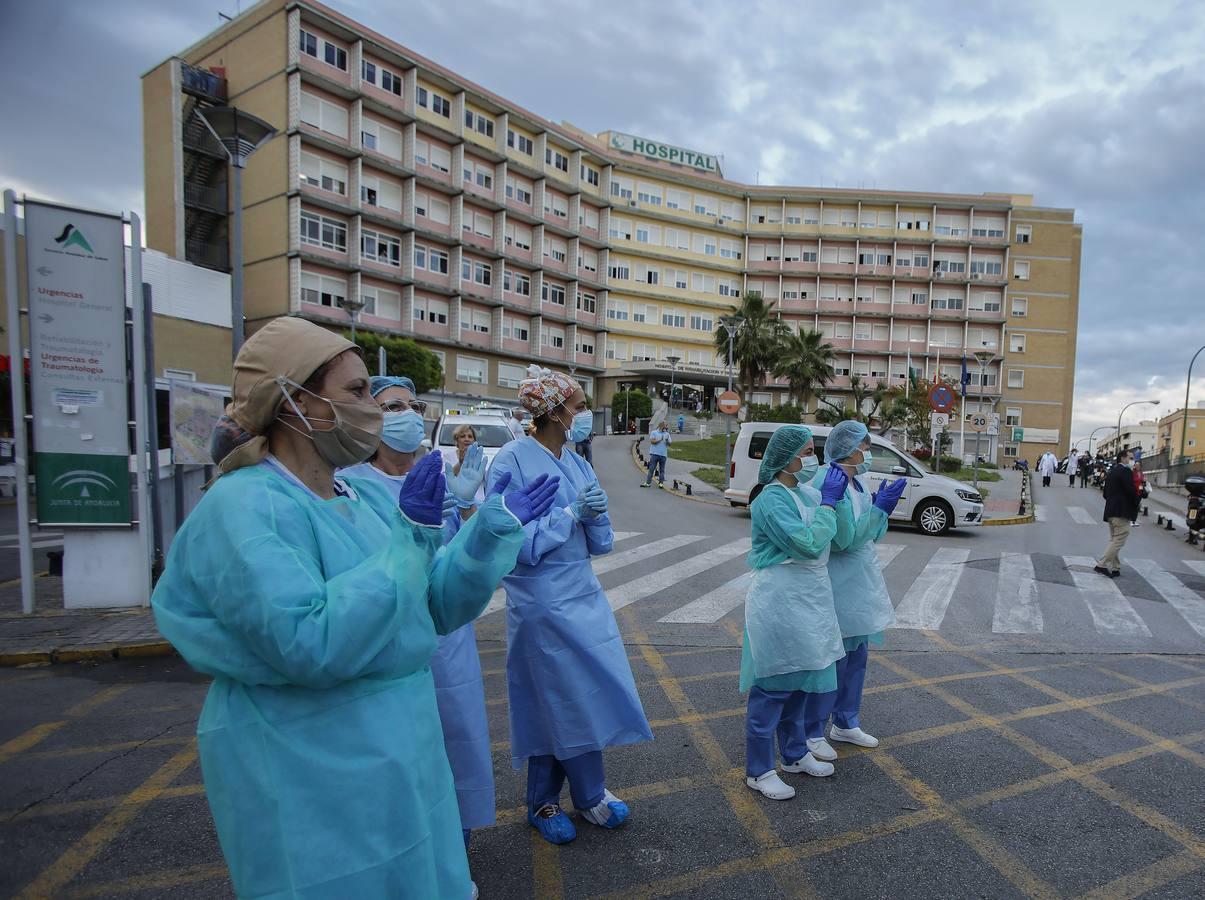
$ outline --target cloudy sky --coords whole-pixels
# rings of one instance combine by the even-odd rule
[[[512,0],[332,0],[337,9],[553,121],[566,120],[588,131],[625,130],[722,155],[727,176],[751,182],[1033,194],[1040,206],[1073,207],[1084,232],[1074,438],[1111,421],[1131,399],[1160,398],[1163,410],[1182,405],[1187,361],[1205,341],[1205,299],[1189,266],[1205,237],[1205,6],[1197,2],[1028,0],[803,2]],[[179,0],[0,0],[0,22],[8,38],[2,62],[0,184],[43,197],[99,208],[142,209],[139,75],[219,24],[218,11],[235,13],[235,0],[210,3]],[[1205,401],[1204,353],[1192,389]]]

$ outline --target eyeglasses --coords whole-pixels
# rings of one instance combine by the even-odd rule
[[[420,416],[424,414],[428,405],[426,402],[417,400],[410,401],[400,400],[394,400],[381,405],[382,412],[397,413],[412,410],[419,414]]]

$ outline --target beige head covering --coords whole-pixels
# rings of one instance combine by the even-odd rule
[[[276,419],[284,397],[276,380],[281,375],[298,384],[303,384],[322,366],[347,350],[356,349],[356,345],[343,337],[300,318],[283,317],[274,320],[251,336],[242,346],[234,363],[233,401],[227,408],[225,416],[250,436],[219,461],[219,475],[260,462],[268,453],[267,431]]]

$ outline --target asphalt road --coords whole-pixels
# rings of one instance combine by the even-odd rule
[[[786,776],[800,793],[786,804],[764,800],[743,786],[743,696],[736,690],[747,514],[641,488],[624,439],[598,439],[595,456],[621,538],[601,566],[656,741],[607,753],[608,786],[632,806],[632,821],[614,833],[579,823],[579,840],[558,850],[535,839],[523,816],[524,778],[509,766],[503,614],[493,611],[478,626],[494,745],[499,823],[476,834],[469,859],[483,896],[868,897],[1205,897],[1205,639],[1197,628],[1205,603],[1205,554],[1151,524],[1137,530],[1123,554],[1125,575],[1113,582],[1085,570],[1081,560],[1104,549],[1099,493],[1058,487],[1038,491],[1043,521],[1033,525],[980,529],[936,539],[893,527],[883,542],[888,584],[905,627],[890,630],[884,650],[872,654],[862,722],[884,741],[877,751],[842,749],[834,777]],[[205,801],[192,734],[207,682],[176,659],[0,672],[0,896],[223,897],[231,894]]]
[[[10,499],[4,499],[0,504],[0,583],[21,578],[18,548],[18,520],[16,502]],[[36,573],[46,572],[48,563],[47,558],[48,551],[62,548],[62,529],[49,529],[43,530],[35,528],[32,537],[34,549],[34,567]]]

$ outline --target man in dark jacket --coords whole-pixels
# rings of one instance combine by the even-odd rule
[[[1132,520],[1138,514],[1139,498],[1134,483],[1132,468],[1134,462],[1132,452],[1124,449],[1118,454],[1117,462],[1107,473],[1104,489],[1105,505],[1103,519],[1109,525],[1110,541],[1104,554],[1097,563],[1095,571],[1106,576],[1117,577],[1121,574],[1119,554],[1129,536]]]

